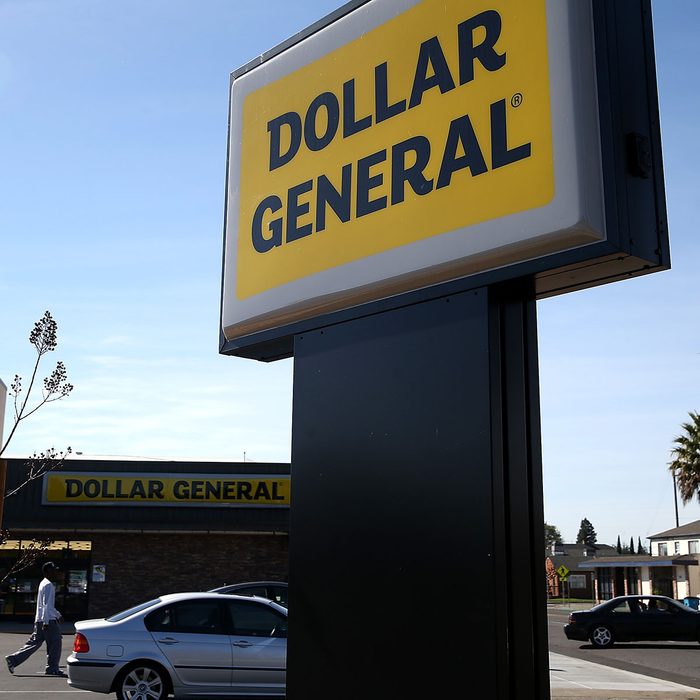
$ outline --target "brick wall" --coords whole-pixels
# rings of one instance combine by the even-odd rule
[[[229,583],[264,579],[287,580],[288,564],[288,537],[283,535],[162,534],[93,534],[88,538],[92,540],[92,564],[103,564],[107,567],[105,583],[89,582],[89,617],[103,617],[166,593],[209,589]]]

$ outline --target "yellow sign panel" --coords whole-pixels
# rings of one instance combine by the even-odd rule
[[[247,95],[242,110],[236,276],[236,296],[240,301],[310,275],[455,230],[546,205],[555,195],[545,1],[473,0],[469,3],[424,0],[365,34]]]
[[[120,474],[108,473],[91,474],[54,472],[44,476],[44,505],[166,505],[170,506],[187,505],[268,506],[290,506],[290,478],[285,476],[209,475]]]
[[[562,581],[565,581],[570,571],[566,566],[562,564],[556,571]]]

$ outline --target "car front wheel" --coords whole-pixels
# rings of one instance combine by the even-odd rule
[[[611,647],[614,643],[614,637],[611,629],[605,625],[596,625],[591,629],[590,636],[590,640],[593,645],[598,648],[606,648]]]
[[[166,700],[168,693],[165,673],[158,667],[145,663],[141,663],[127,669],[118,682],[116,692],[118,700]]]

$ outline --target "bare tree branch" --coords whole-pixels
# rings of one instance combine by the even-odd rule
[[[5,442],[0,448],[0,458],[5,451],[13,437],[21,422],[33,414],[45,404],[62,399],[69,395],[73,389],[73,385],[67,381],[67,371],[65,366],[60,360],[50,375],[43,380],[43,387],[41,397],[33,408],[28,407],[30,397],[33,391],[42,357],[47,353],[53,351],[57,346],[57,335],[58,325],[48,310],[43,317],[36,322],[29,336],[29,340],[36,350],[37,357],[33,367],[28,389],[23,395],[22,380],[21,375],[16,375],[10,386],[10,394],[13,398],[14,412],[14,423]]]
[[[53,541],[49,538],[40,538],[38,539],[32,539],[28,546],[20,550],[19,558],[13,563],[0,582],[4,582],[16,574],[30,567],[47,552]],[[0,544],[5,544],[10,538],[10,533],[3,529],[0,533]]]
[[[23,390],[21,376],[16,374],[10,386],[10,394],[13,398],[14,420],[12,427],[4,444],[0,443],[0,456],[1,458],[15,434],[21,422],[31,416],[47,403],[63,399],[71,393],[74,386],[67,381],[67,371],[65,365],[59,361],[49,376],[44,378],[41,396],[33,407],[28,406],[33,391],[43,356],[57,347],[57,337],[58,325],[48,310],[36,323],[29,336],[29,340],[36,350],[36,357],[27,390]],[[48,472],[61,468],[65,460],[73,450],[69,447],[58,453],[53,447],[41,453],[34,453],[26,462],[24,480],[11,491],[5,494],[0,494],[0,498],[7,498],[15,495],[30,483]],[[1,580],[4,581],[19,572],[30,567],[47,552],[52,542],[51,538],[34,538],[27,547],[20,550],[18,558]],[[0,534],[0,544],[6,543],[9,538],[9,532],[2,530]]]
[[[64,451],[58,452],[52,447],[38,454],[36,452],[29,458],[25,464],[26,471],[25,476],[25,480],[11,491],[5,493],[5,499],[15,495],[28,484],[33,481],[42,477],[45,473],[62,468],[65,460],[72,452],[71,446]]]

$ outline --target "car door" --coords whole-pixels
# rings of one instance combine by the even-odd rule
[[[642,611],[640,615],[644,622],[643,626],[645,635],[638,638],[653,641],[674,639],[675,629],[675,617],[669,610],[669,608],[662,599],[648,598],[643,601]]]
[[[212,692],[230,689],[232,678],[232,650],[225,610],[218,599],[194,599],[179,602],[159,608],[146,618],[145,623],[162,654],[167,658],[177,677],[175,682],[187,687],[189,691]]]
[[[686,615],[684,611],[671,600],[659,600],[657,604],[659,611],[658,635],[655,639],[664,640],[670,640],[679,641],[692,640],[696,641],[696,634],[697,628],[693,629],[687,624],[690,613]]]
[[[627,599],[623,599],[607,611],[606,617],[613,629],[615,636],[618,641],[622,641],[635,640],[640,632],[640,619],[637,613],[637,608],[633,601]]]
[[[238,599],[226,601],[233,625],[231,639],[233,659],[233,672],[232,683],[237,692],[248,692],[252,693],[278,691],[283,694],[286,684],[287,619],[285,615],[267,604],[253,600]]]
[[[650,598],[640,598],[640,631],[636,638],[640,640],[647,640],[652,641],[674,639],[674,619],[668,608],[662,600],[651,597]]]

